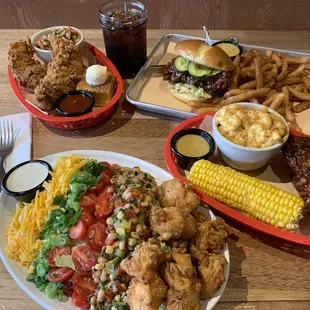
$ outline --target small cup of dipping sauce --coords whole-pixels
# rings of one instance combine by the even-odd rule
[[[68,92],[67,93],[60,97],[55,105],[56,110],[61,114],[65,116],[77,116],[85,114],[91,112],[93,108],[94,104],[94,97],[89,93],[85,91],[77,90]]]
[[[172,137],[171,142],[171,149],[175,156],[175,160],[178,165],[185,170],[189,170],[191,167],[197,160],[209,158],[215,151],[215,142],[212,136],[208,133],[202,130],[195,128],[188,128],[182,130],[178,132]]]
[[[30,202],[35,196],[37,190],[41,190],[44,182],[49,180],[52,177],[49,173],[52,169],[51,165],[45,161],[39,160],[31,160],[19,164],[7,172],[3,179],[2,184],[2,189],[7,195],[12,196],[18,200],[24,202]]]

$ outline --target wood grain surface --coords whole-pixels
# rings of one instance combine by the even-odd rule
[[[149,29],[167,28],[182,29],[201,29],[204,24],[209,29],[231,29],[254,30],[310,30],[309,18],[310,12],[310,0],[191,0],[142,0],[147,6],[149,10]],[[39,0],[1,0],[0,5],[1,18],[0,23],[0,29],[13,28],[43,28],[63,24],[75,26],[81,28],[100,28],[98,13],[99,6],[107,1],[101,0],[51,0],[47,1]]]
[[[255,231],[247,230],[226,219],[230,235],[228,240],[231,260],[231,269],[227,287],[220,301],[214,309],[219,310],[241,309],[248,310],[310,310],[310,279],[309,275],[310,265],[310,249],[283,243],[275,239],[261,235]],[[111,117],[106,121],[92,128],[74,132],[67,132],[49,128],[37,119],[33,119],[32,146],[32,152],[33,158],[39,158],[53,153],[78,149],[94,149],[114,151],[134,156],[150,162],[165,169],[163,149],[166,138],[171,130],[178,124],[180,120],[155,114],[138,111],[131,105],[122,99]],[[242,42],[254,44],[271,46],[310,52],[309,33],[293,32],[212,31],[212,37],[220,39],[233,35],[238,36]],[[0,30],[0,85],[1,103],[0,116],[21,112],[25,111],[13,94],[7,78],[7,65],[6,54],[8,42],[23,38],[27,33],[32,34],[36,30]],[[0,305],[2,309],[42,309],[22,291],[8,273],[2,263],[0,263]],[[103,50],[103,42],[100,30],[84,30],[85,39],[99,48]],[[148,51],[150,51],[157,41],[166,31],[160,30],[148,30]],[[200,36],[201,31],[182,31],[177,32]]]

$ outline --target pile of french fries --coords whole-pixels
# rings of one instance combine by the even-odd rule
[[[257,103],[273,109],[282,115],[288,122],[291,128],[302,132],[296,121],[296,114],[310,108],[310,56],[294,57],[276,53],[271,50],[267,50],[265,56],[253,48],[245,57],[238,55],[234,60],[235,71],[234,71],[230,90],[224,94],[222,98],[213,98],[205,102],[189,102],[188,105],[191,106],[193,111],[197,113],[203,113],[217,110],[224,106],[234,103],[247,101]]]

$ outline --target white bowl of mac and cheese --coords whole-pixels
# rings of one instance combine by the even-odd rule
[[[234,168],[242,170],[253,170],[263,167],[273,157],[279,152],[289,136],[289,127],[286,121],[280,114],[273,110],[258,104],[244,102],[226,106],[220,109],[215,115],[213,119],[213,136],[219,150],[225,162]]]

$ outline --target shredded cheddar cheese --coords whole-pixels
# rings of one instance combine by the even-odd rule
[[[75,155],[70,155],[72,156],[60,157],[57,161],[56,166],[53,172],[51,172],[52,178],[49,182],[45,182],[43,186],[44,190],[41,192],[38,191],[34,199],[31,203],[18,203],[16,206],[16,212],[13,217],[11,224],[7,226],[4,233],[7,238],[8,244],[6,249],[7,257],[15,260],[28,267],[29,267],[32,261],[38,254],[43,245],[43,241],[38,239],[40,233],[43,229],[47,220],[50,211],[59,207],[52,204],[55,196],[64,195],[66,194],[69,186],[69,182],[72,175],[74,173],[88,162],[87,160]]]

